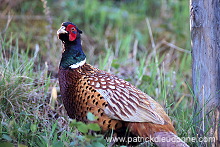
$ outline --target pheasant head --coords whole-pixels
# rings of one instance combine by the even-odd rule
[[[78,29],[76,25],[70,22],[63,22],[61,25],[61,27],[57,32],[58,37],[60,40],[65,42],[65,43],[69,42],[73,42],[74,41],[78,38],[80,38],[80,34],[82,34],[82,31]]]
[[[60,68],[66,69],[69,68],[77,68],[80,66],[84,65],[86,61],[86,57],[82,50],[80,34],[82,34],[82,31],[74,24],[70,22],[63,22],[61,25],[60,29],[57,32],[58,38],[62,41],[63,45],[63,49],[62,58],[60,64]]]

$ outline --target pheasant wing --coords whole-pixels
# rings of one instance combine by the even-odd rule
[[[113,119],[121,120],[129,122],[151,122],[157,124],[164,124],[165,122],[163,118],[167,116],[162,107],[154,100],[152,98],[135,87],[128,82],[108,73],[99,70],[97,73],[89,76],[89,85],[93,86],[103,97],[108,103],[107,107],[104,110],[107,116],[108,116]]]

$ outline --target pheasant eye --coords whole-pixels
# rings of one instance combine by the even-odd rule
[[[73,28],[72,27],[72,31],[75,31],[77,29]]]

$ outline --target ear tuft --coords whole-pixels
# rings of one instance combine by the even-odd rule
[[[81,34],[84,33],[79,29],[77,27],[77,31]]]

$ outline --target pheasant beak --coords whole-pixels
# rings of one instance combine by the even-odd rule
[[[61,28],[57,31],[57,35],[64,34],[68,33],[65,29],[64,25],[63,27],[62,25]]]

